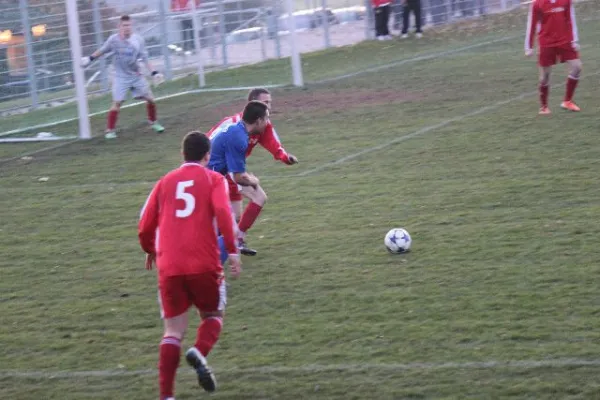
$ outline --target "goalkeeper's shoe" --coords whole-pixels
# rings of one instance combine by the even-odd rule
[[[215,392],[217,385],[216,380],[211,370],[208,366],[205,358],[196,347],[191,347],[186,353],[186,360],[189,365],[196,371],[197,376],[199,385],[207,392]]]
[[[574,102],[570,101],[563,101],[561,104],[561,108],[562,108],[569,111],[578,112],[580,111],[580,109]]]
[[[151,122],[151,127],[155,132],[160,133],[164,132],[165,128],[157,122]]]
[[[117,138],[117,135],[115,131],[107,131],[105,134],[105,138],[108,139],[113,139]]]

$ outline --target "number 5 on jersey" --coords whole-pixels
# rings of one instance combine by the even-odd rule
[[[176,217],[181,218],[185,218],[190,216],[193,212],[195,208],[196,202],[194,196],[191,194],[186,192],[186,190],[194,185],[194,180],[190,180],[186,181],[182,181],[177,183],[176,192],[176,199],[185,201],[185,207],[182,209],[176,209]]]

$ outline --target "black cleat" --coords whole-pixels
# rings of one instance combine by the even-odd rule
[[[208,366],[206,360],[198,350],[194,346],[186,352],[186,360],[190,366],[195,369],[198,379],[198,383],[205,391],[210,392],[215,392],[217,385],[216,380],[211,370]]]
[[[257,253],[257,251],[253,249],[247,247],[246,242],[241,239],[240,238],[238,245],[239,250],[240,248],[240,252],[242,255],[251,256],[255,256]]]

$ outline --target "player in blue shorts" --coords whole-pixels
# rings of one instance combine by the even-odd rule
[[[149,62],[144,39],[139,35],[132,32],[132,23],[129,15],[123,15],[120,20],[119,33],[111,35],[101,48],[88,57],[83,57],[81,65],[85,67],[102,55],[113,54],[114,78],[112,89],[113,102],[108,115],[105,137],[109,139],[116,138],[116,124],[121,106],[130,91],[135,99],[144,99],[147,103],[147,113],[150,126],[158,133],[162,133],[165,129],[157,121],[157,113],[156,106],[152,92],[140,69],[138,62],[139,58],[144,62],[153,79],[154,84],[158,85],[164,81],[162,74],[152,68]]]

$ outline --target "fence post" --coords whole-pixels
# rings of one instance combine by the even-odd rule
[[[192,8],[192,21],[193,33],[194,45],[196,49],[197,63],[198,70],[199,86],[202,87],[206,86],[205,77],[204,66],[202,56],[202,51],[200,39],[200,31],[198,21],[198,16],[197,9],[196,0],[191,0]]]
[[[37,78],[35,64],[35,60],[33,56],[33,49],[31,28],[29,18],[27,0],[19,0],[20,11],[21,15],[21,21],[25,38],[26,45],[27,67],[29,79],[28,80],[29,84],[31,101],[33,110],[37,108],[39,104],[38,99],[37,82]]]
[[[68,26],[68,33],[69,37],[71,54],[78,111],[79,138],[84,139],[91,139],[91,131],[87,98],[85,76],[84,70],[81,65],[82,54],[81,41],[81,37],[78,14],[77,1],[66,1],[66,7]]]
[[[375,38],[374,37],[374,17],[372,5],[370,0],[364,0],[364,4],[366,8],[365,19],[366,17],[365,32],[365,37],[367,40]]]
[[[330,38],[329,24],[329,20],[327,10],[327,0],[321,0],[322,10],[324,29],[325,48],[331,47]]]
[[[268,16],[265,10],[262,6],[259,11],[260,13],[261,26],[260,37],[261,45],[262,61],[267,60],[268,56],[267,54],[266,41],[267,40],[266,36],[268,33]]]
[[[172,74],[171,61],[168,46],[168,34],[166,25],[167,13],[165,9],[164,0],[158,0],[159,16],[160,22],[159,22],[161,38],[161,47],[162,53],[164,60],[164,74],[167,80],[172,80]]]
[[[296,26],[294,12],[294,0],[286,0],[286,4],[288,20],[290,48],[293,80],[293,85],[300,87],[304,86],[302,69],[301,60],[299,52],[297,45],[297,41]]]
[[[277,59],[281,59],[281,44],[279,32],[279,18],[281,14],[280,12],[280,8],[278,7],[273,7],[271,8],[272,12],[271,16],[273,19],[274,29],[275,33],[275,37],[276,55]]]
[[[219,28],[221,41],[223,65],[226,69],[228,67],[227,46],[226,39],[227,35],[226,28],[224,11],[224,4],[223,0],[219,0],[218,4],[219,20]]]
[[[104,41],[103,30],[101,20],[101,15],[99,5],[99,0],[93,0],[93,20],[95,35],[96,48],[100,48]],[[107,70],[107,65],[105,57],[100,58],[101,81],[102,83],[102,88],[105,92],[109,90]]]

